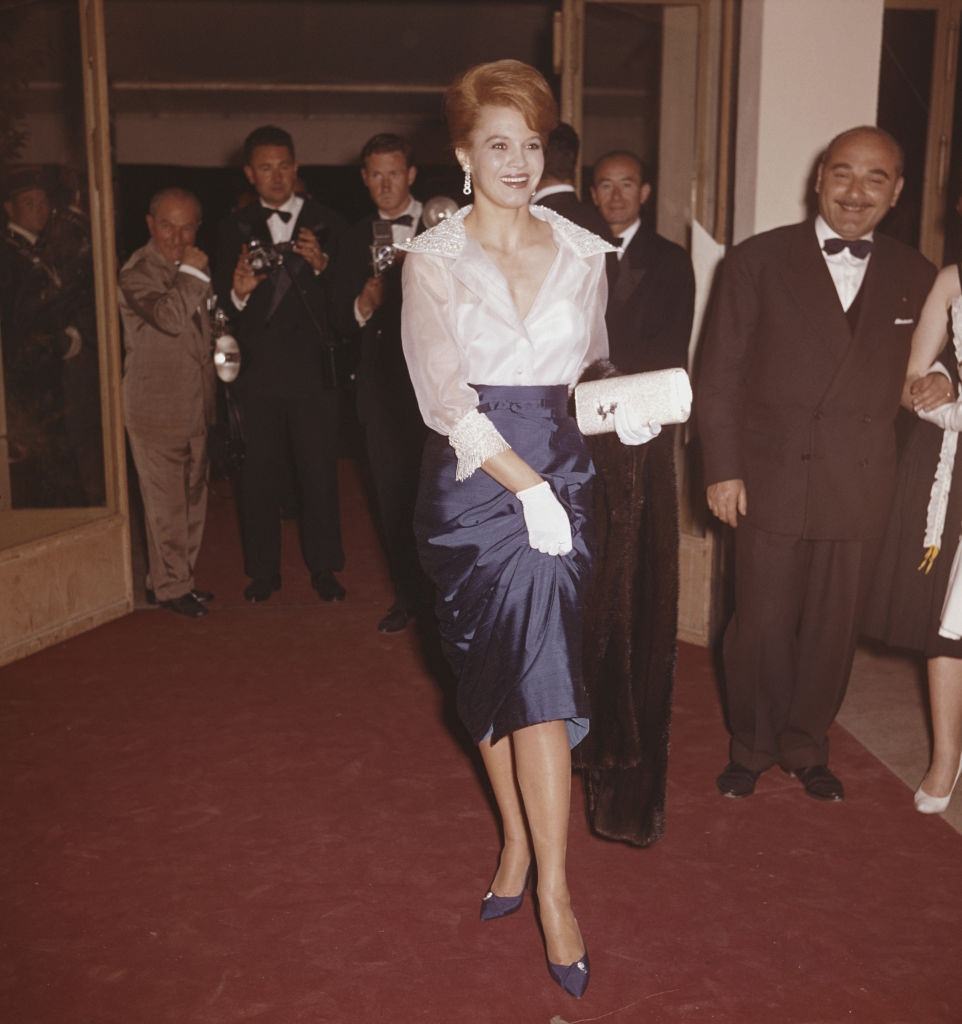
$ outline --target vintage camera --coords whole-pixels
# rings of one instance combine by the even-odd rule
[[[287,255],[294,250],[292,242],[276,243],[268,242],[252,237],[248,243],[248,261],[254,273],[268,273],[284,264]]]
[[[375,220],[373,224],[372,243],[370,247],[372,264],[374,276],[380,276],[389,270],[396,262],[398,254],[394,245],[392,225],[389,221]]]

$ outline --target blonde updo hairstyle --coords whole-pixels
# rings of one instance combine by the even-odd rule
[[[473,66],[457,78],[445,93],[444,109],[452,147],[456,150],[467,150],[471,135],[479,119],[481,108],[487,106],[511,107],[520,112],[528,126],[539,135],[543,144],[547,143],[548,135],[557,126],[559,118],[557,104],[549,86],[542,74],[530,65],[514,59],[504,59]]]

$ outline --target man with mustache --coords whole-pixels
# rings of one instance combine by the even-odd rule
[[[843,784],[830,769],[827,733],[845,695],[865,592],[893,493],[896,457],[894,429],[913,331],[935,270],[918,252],[875,230],[903,189],[903,153],[895,139],[877,127],[862,126],[841,133],[827,146],[817,172],[818,215],[812,220],[762,233],[734,247],[723,265],[695,392],[709,507],[722,522],[735,529],[735,611],[725,635],[723,656],[729,722],[732,733],[730,761],[716,781],[720,792],[733,798],[751,795],[760,774],[776,763],[799,780],[809,796],[830,802],[843,799]],[[944,376],[931,374],[920,382],[919,401],[946,394],[951,388]]]

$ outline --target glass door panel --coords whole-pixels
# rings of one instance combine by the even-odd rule
[[[686,246],[692,214],[691,203],[696,167],[699,7],[692,5],[668,5],[653,3],[587,4],[584,11],[583,150],[589,164],[604,152],[616,149],[630,149],[643,159],[655,194],[648,214],[658,232]]]
[[[0,160],[0,184],[3,199],[0,228],[0,342],[2,374],[0,413],[0,548],[81,523],[104,512],[106,503],[98,322],[88,194],[84,99],[78,4],[42,0],[0,11],[0,116],[5,121]]]

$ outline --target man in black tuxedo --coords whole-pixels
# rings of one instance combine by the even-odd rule
[[[665,428],[651,443],[633,448],[619,443],[613,434],[588,438],[600,485],[595,488],[595,517],[598,554],[585,616],[585,677],[591,704],[592,730],[580,750],[590,823],[598,834],[640,845],[654,842],[663,832],[670,713],[676,655],[678,600],[678,510],[673,429]],[[626,151],[604,155],[595,166],[591,193],[613,240],[624,242],[618,252],[608,254],[609,297],[606,313],[612,368],[591,368],[592,377],[686,367],[694,304],[694,280],[690,259],[683,249],[653,232],[642,211],[651,194],[640,158]]]
[[[340,331],[347,335],[361,335],[361,353],[357,377],[358,416],[364,432],[381,534],[395,591],[395,600],[377,625],[380,632],[390,633],[402,630],[415,610],[423,584],[416,553],[412,522],[425,429],[410,381],[401,345],[401,293],[400,260],[375,270],[372,264],[372,247],[376,234],[389,244],[408,240],[421,229],[422,205],[410,193],[417,174],[408,140],[388,133],[376,135],[365,144],[361,154],[361,177],[377,210],[357,222],[344,236],[336,274]]]
[[[584,202],[579,198],[574,184],[581,141],[572,126],[565,122],[559,122],[558,126],[550,133],[545,151],[544,170],[537,189],[532,198],[532,204],[544,205],[582,227],[607,239],[608,235],[607,225],[594,206]]]
[[[52,209],[45,177],[39,170],[25,168],[12,173],[6,181],[3,208],[7,224],[0,232],[0,326],[6,398],[7,434],[11,458],[11,495],[14,507],[58,507],[87,505],[68,431],[64,385],[66,366],[82,354],[84,338],[77,326],[75,290],[66,286],[63,276],[51,259],[46,238]]]
[[[262,602],[280,587],[280,503],[283,497],[282,466],[290,451],[297,478],[302,552],[316,590],[322,601],[343,600],[345,592],[333,573],[343,567],[336,474],[338,399],[330,371],[335,338],[330,325],[331,271],[342,229],[339,217],[331,210],[294,192],[297,170],[293,142],[286,130],[266,125],[249,134],[244,145],[244,172],[259,200],[230,214],[221,227],[214,284],[219,303],[232,319],[242,354],[242,372],[236,384],[246,447],[240,499],[246,571],[252,580],[243,593],[247,601]],[[263,268],[249,258],[259,243],[283,252],[281,261]]]
[[[871,126],[844,131],[827,146],[817,173],[818,215],[812,220],[763,232],[734,247],[724,262],[695,391],[709,507],[721,521],[735,529],[735,612],[725,634],[723,657],[731,743],[729,762],[716,781],[720,792],[734,798],[752,795],[758,776],[776,763],[796,777],[810,797],[832,801],[843,799],[843,784],[829,768],[828,730],[845,696],[861,612],[894,490],[896,463],[894,420],[898,411],[913,332],[935,270],[917,251],[874,230],[897,201],[903,185],[901,147],[888,133]],[[945,396],[949,384],[940,374],[923,380]]]
[[[642,159],[628,151],[615,151],[600,158],[594,166],[591,195],[620,251],[608,255],[609,299],[606,313],[611,361],[626,374],[675,367],[687,367],[695,285],[691,261],[685,249],[657,234],[641,215],[652,194]]]

